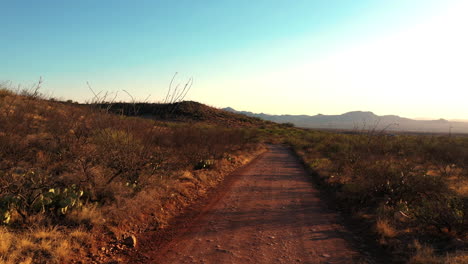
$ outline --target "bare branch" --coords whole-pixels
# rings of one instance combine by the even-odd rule
[[[164,101],[164,103],[167,103],[167,101],[169,98],[169,97],[172,87],[173,82],[175,78],[178,73],[179,72],[175,72],[175,74],[173,76],[169,85],[169,87],[166,97]]]

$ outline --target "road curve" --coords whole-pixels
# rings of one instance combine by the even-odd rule
[[[295,156],[287,148],[279,146],[271,146],[268,152],[251,164],[246,167],[237,175],[233,175],[236,179],[223,196],[200,217],[198,217],[186,232],[175,237],[163,250],[146,255],[147,263],[156,263],[160,264],[173,263],[289,263],[356,263],[358,255],[344,238],[344,229],[337,221],[336,215],[325,208],[318,192],[307,178],[307,174]]]

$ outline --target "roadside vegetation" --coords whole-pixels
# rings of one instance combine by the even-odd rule
[[[136,234],[166,227],[172,219],[222,181],[224,176],[244,164],[263,151],[262,143],[284,143],[290,145],[312,174],[317,185],[328,194],[337,208],[363,226],[363,236],[372,238],[394,256],[389,262],[402,263],[467,263],[468,219],[468,136],[389,134],[371,129],[346,133],[318,131],[296,128],[291,124],[276,124],[213,108],[194,102],[167,101],[161,104],[138,103],[133,100],[129,103],[108,102],[105,96],[96,95],[91,104],[82,104],[45,99],[39,92],[39,87],[18,92],[0,86],[0,264],[24,263],[104,263],[112,260],[125,261],[125,252],[137,245]],[[168,94],[167,98],[184,98],[177,94]]]
[[[172,218],[222,180],[223,176],[247,162],[261,150],[255,132],[247,127],[227,128],[208,123],[152,120],[112,113],[109,107],[102,107],[97,104],[81,105],[71,102],[62,102],[44,99],[37,89],[16,92],[0,87],[0,263],[103,263],[109,260],[119,260],[119,254],[138,243],[134,235],[143,231],[164,228]],[[171,102],[167,105],[173,109],[178,102]]]
[[[390,134],[372,129],[347,133],[336,133],[283,127],[275,129],[263,129],[263,133],[273,141],[290,144],[314,176],[317,185],[330,194],[340,210],[367,226],[364,230],[372,234],[379,244],[390,252],[393,257],[391,261],[401,263],[467,263],[468,219],[468,137],[451,137],[447,135],[418,135]]]

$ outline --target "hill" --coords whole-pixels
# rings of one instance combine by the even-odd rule
[[[298,127],[326,129],[345,129],[350,130],[373,129],[392,131],[418,132],[435,133],[468,133],[468,122],[449,121],[444,119],[434,120],[416,120],[393,115],[378,116],[371,112],[357,111],[350,112],[339,115],[324,115],[320,114],[312,116],[306,115],[272,115],[261,113],[260,114],[244,111],[237,111],[229,107],[223,109],[225,110],[279,123],[292,123]]]
[[[181,101],[183,102],[169,103],[125,103],[99,104],[99,107],[107,109],[111,112],[117,114],[123,114],[129,116],[138,116],[163,121],[190,122],[198,122],[227,127],[254,127],[262,125],[266,125],[270,123],[257,117],[248,116],[243,114],[216,108],[192,101]]]

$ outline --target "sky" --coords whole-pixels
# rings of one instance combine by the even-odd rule
[[[215,107],[232,107],[238,110],[276,114],[340,114],[351,111],[371,111],[379,115],[393,114],[413,118],[467,119],[468,79],[468,0],[246,0],[143,0],[135,1],[113,0],[41,0],[0,0],[2,19],[0,29],[0,81],[14,87],[30,87],[42,77],[43,81],[43,92],[56,98],[86,101],[93,97],[86,82],[97,92],[118,93],[118,100],[130,100],[126,90],[137,100],[163,101],[172,78],[178,72],[174,84],[183,84],[192,76],[194,80],[193,85],[185,99],[197,101]]]

